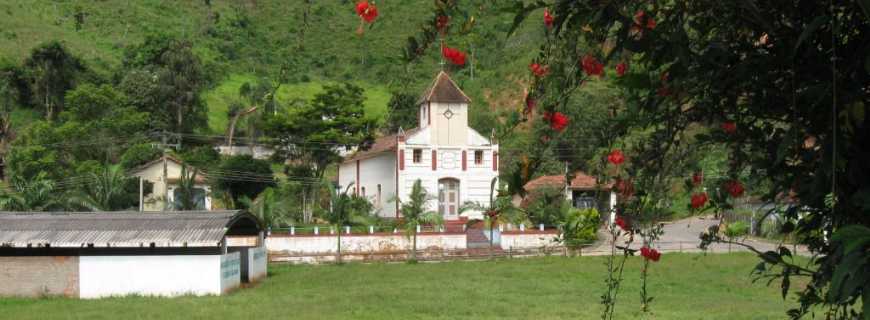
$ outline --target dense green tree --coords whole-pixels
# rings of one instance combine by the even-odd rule
[[[123,75],[120,86],[121,90],[131,98],[131,103],[141,111],[149,112],[152,116],[152,127],[173,132],[191,132],[206,125],[206,109],[200,96],[201,92],[208,83],[207,75],[200,60],[193,51],[193,44],[189,41],[158,34],[148,36],[142,44],[128,48],[125,52]]]
[[[119,163],[125,170],[130,170],[158,158],[162,151],[151,143],[140,143],[132,145],[126,149],[120,158]]]
[[[417,100],[417,96],[411,94],[400,92],[394,92],[392,95],[388,104],[388,113],[386,123],[382,129],[386,134],[392,134],[398,132],[399,127],[407,130],[417,127],[419,119]]]
[[[208,171],[208,176],[213,182],[217,190],[228,193],[232,202],[231,206],[236,207],[244,204],[239,199],[246,198],[256,198],[258,194],[267,188],[275,186],[275,181],[270,163],[265,160],[255,159],[249,155],[240,155],[226,157],[217,167]]]
[[[801,243],[807,245],[816,258],[809,264],[795,263],[788,248],[758,253],[763,262],[755,272],[781,280],[784,295],[789,292],[791,276],[806,275],[812,280],[799,291],[800,306],[788,313],[794,319],[820,310],[833,319],[867,317],[870,281],[866,273],[870,218],[870,171],[865,169],[870,157],[867,133],[870,75],[867,54],[870,43],[870,9],[865,1],[721,2],[673,1],[665,2],[613,1],[591,3],[565,0],[548,3],[514,1],[504,4],[518,11],[515,28],[534,10],[547,6],[554,17],[552,28],[547,28],[537,62],[548,66],[551,74],[531,84],[532,97],[538,98],[539,112],[563,112],[570,107],[568,96],[584,83],[602,77],[611,79],[624,90],[625,106],[617,110],[612,131],[619,135],[643,130],[646,143],[638,143],[618,174],[643,179],[656,176],[674,149],[688,143],[697,146],[719,143],[728,147],[726,180],[740,180],[745,173],[757,178],[765,200],[786,205],[784,231],[795,231]],[[711,206],[699,206],[696,211],[728,209],[733,201],[717,201]],[[704,235],[704,243],[729,241],[714,229]],[[649,203],[660,200],[637,196],[638,201]],[[642,214],[645,210],[626,210],[626,214]],[[615,68],[629,69],[622,77]],[[791,203],[787,205],[780,200],[789,195]]]
[[[64,98],[66,91],[74,87],[78,74],[84,71],[85,67],[82,61],[70,53],[60,41],[52,41],[43,44],[33,49],[30,55],[24,62],[24,67],[30,87],[33,92],[34,104],[42,107],[47,119],[53,120],[57,113],[63,110],[64,104]]]
[[[316,203],[318,196],[313,186],[321,180],[328,166],[341,160],[340,151],[354,148],[367,149],[373,141],[378,122],[365,115],[363,104],[363,90],[359,87],[348,83],[344,84],[327,86],[308,103],[296,109],[265,116],[264,131],[269,143],[276,151],[276,156],[293,161],[292,170],[296,172],[304,172],[304,176],[293,175],[294,179],[305,183],[309,186],[303,192],[305,216],[311,217],[311,203]]]
[[[186,163],[192,166],[206,171],[220,164],[221,160],[220,154],[210,143],[205,145],[202,145],[184,149],[180,153],[181,159]]]

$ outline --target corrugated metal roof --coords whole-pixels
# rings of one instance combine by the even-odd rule
[[[0,212],[0,246],[13,247],[42,247],[46,246],[66,248],[99,247],[149,247],[153,242],[155,247],[218,247],[229,227],[242,216],[253,217],[240,211],[195,211],[146,213],[135,211],[124,212],[100,212],[92,213],[70,212],[45,213],[23,212]]]

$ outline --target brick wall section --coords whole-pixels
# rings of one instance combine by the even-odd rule
[[[52,296],[79,297],[79,262],[77,256],[35,256],[33,257],[0,257],[0,292],[0,296],[18,296],[29,297]]]

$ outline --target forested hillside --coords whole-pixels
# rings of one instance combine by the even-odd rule
[[[323,82],[352,81],[366,89],[367,103],[375,115],[382,115],[391,92],[419,93],[439,68],[440,55],[437,48],[431,49],[419,60],[409,63],[402,58],[407,38],[415,35],[432,16],[433,2],[428,0],[398,0],[378,1],[380,16],[361,36],[357,32],[360,22],[353,11],[353,1],[282,1],[276,0],[214,1],[122,0],[94,1],[39,1],[27,2],[4,0],[0,5],[0,39],[7,44],[0,47],[0,54],[7,63],[20,63],[37,44],[52,40],[61,40],[72,54],[81,58],[97,77],[110,78],[122,63],[125,49],[142,42],[149,35],[163,34],[188,40],[207,73],[208,88],[204,95],[210,111],[210,133],[224,133],[227,106],[238,96],[238,90],[243,83],[266,77],[276,78],[282,67],[287,69],[286,82],[279,91],[279,100],[311,97]],[[474,18],[473,28],[454,31],[447,40],[451,46],[460,48],[470,54],[468,66],[451,74],[474,100],[478,111],[472,122],[485,132],[489,131],[490,108],[519,108],[522,95],[522,79],[535,47],[523,39],[543,37],[544,27],[533,23],[511,38],[506,37],[514,17],[511,13],[491,14],[499,10],[497,2],[477,0],[476,17],[455,17],[456,25]]]

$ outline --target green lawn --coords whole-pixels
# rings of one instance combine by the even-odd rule
[[[170,319],[336,319],[505,318],[528,319],[596,319],[600,311],[599,298],[603,289],[604,257],[565,258],[561,257],[535,258],[492,261],[407,264],[360,264],[312,266],[271,265],[270,278],[255,288],[241,290],[225,297],[185,297],[172,299],[132,297],[82,301],[69,299],[0,299],[0,317],[12,319],[74,318],[79,319],[151,318]],[[640,259],[634,258],[627,265],[624,286],[617,309],[617,319],[783,319],[785,310],[795,304],[791,296],[786,303],[781,299],[778,286],[751,282],[748,275],[757,258],[748,254],[718,254],[705,256],[694,254],[667,254],[653,268],[649,290],[655,298],[650,314],[639,313],[638,283]]]

